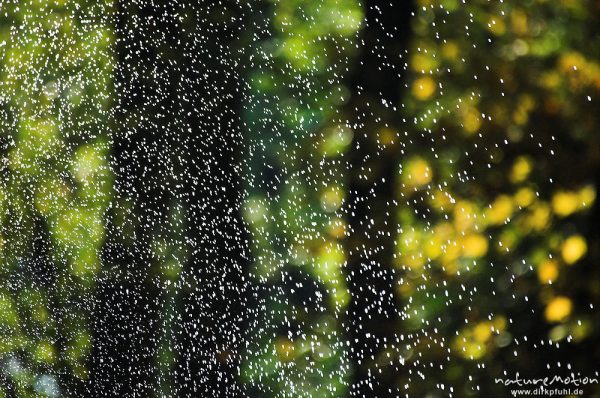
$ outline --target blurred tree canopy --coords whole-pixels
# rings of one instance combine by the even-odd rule
[[[156,396],[365,397],[507,395],[507,388],[494,382],[495,377],[541,377],[572,372],[598,378],[600,282],[600,206],[595,199],[600,182],[600,3],[596,0],[469,0],[416,0],[408,3],[367,0],[181,2],[177,1],[0,1],[0,397]],[[584,391],[599,393],[597,384]]]
[[[417,145],[400,149],[399,166],[402,171],[396,183],[396,199],[402,204],[398,209],[395,266],[403,272],[397,293],[403,303],[402,312],[407,315],[399,327],[413,345],[399,350],[408,367],[414,366],[415,373],[403,372],[397,385],[410,384],[415,395],[428,394],[439,382],[459,395],[470,393],[502,394],[504,387],[491,383],[491,378],[516,373],[533,377],[566,372],[565,365],[582,374],[595,375],[599,356],[597,323],[598,287],[598,207],[595,202],[600,164],[597,103],[599,76],[598,15],[598,2],[579,1],[502,3],[472,2],[464,7],[453,1],[443,2],[443,11],[432,2],[421,1],[412,28],[414,35],[409,49],[411,76],[405,95],[406,120],[418,129],[399,130]]]
[[[311,33],[319,31],[318,18],[306,17],[312,32],[307,35],[299,22],[273,6],[286,25],[261,44],[274,54],[258,66],[253,111],[265,92],[278,93],[271,101],[264,100],[263,119],[252,113],[248,137],[259,147],[250,146],[257,167],[268,167],[252,187],[264,185],[247,199],[246,217],[254,237],[255,263],[262,283],[273,284],[277,296],[259,302],[280,324],[254,332],[263,339],[262,356],[248,365],[247,374],[275,396],[311,395],[312,386],[293,382],[294,375],[330,390],[327,395],[399,396],[501,394],[507,390],[492,379],[517,372],[535,377],[566,371],[565,361],[581,374],[595,375],[598,355],[597,338],[598,271],[594,267],[598,246],[596,193],[600,154],[597,134],[598,59],[597,28],[598,2],[468,2],[423,0],[412,6],[365,1],[361,10],[366,21],[349,38],[362,45],[362,53],[348,52],[351,73],[340,90],[349,94],[336,104],[313,92],[301,107],[292,108],[300,91],[311,88],[310,82],[299,88],[279,77],[285,63],[309,65],[310,77],[300,74],[305,83],[337,70],[322,61],[331,52],[321,43],[309,48]],[[346,335],[347,346],[319,337],[310,324],[323,318],[305,313],[333,314],[324,330],[331,336]],[[351,371],[339,375],[332,370],[312,379],[309,372],[338,363],[347,363]],[[306,110],[317,108],[330,114],[312,125]],[[290,56],[286,46],[293,36],[305,46]],[[303,224],[329,212],[332,216],[311,224]],[[272,109],[285,110],[280,118],[273,118]],[[339,305],[340,286],[344,286],[344,305]],[[409,25],[402,17],[414,13]],[[331,378],[341,383],[334,391]],[[315,341],[308,352],[306,339]],[[327,308],[327,298],[337,304]]]
[[[85,380],[90,376],[86,365],[92,348],[89,308],[93,307],[95,279],[102,266],[100,256],[105,234],[103,218],[112,197],[112,173],[109,166],[110,130],[105,117],[113,103],[114,33],[103,21],[113,12],[111,3],[80,1],[76,4],[36,2],[24,7],[13,1],[0,3],[0,79],[1,101],[0,132],[2,159],[0,189],[0,260],[1,264],[0,303],[0,355],[2,362],[0,396],[58,396],[63,391],[62,384],[68,385],[74,395],[80,394]]]

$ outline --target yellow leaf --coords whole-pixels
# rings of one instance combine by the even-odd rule
[[[525,157],[521,156],[516,159],[511,172],[510,177],[511,182],[518,183],[524,181],[528,176],[531,171],[532,167],[531,160]]]
[[[504,223],[508,220],[511,216],[513,212],[513,204],[512,200],[509,196],[505,195],[499,195],[496,199],[486,213],[486,218],[492,225],[496,225]]]
[[[529,188],[520,188],[516,193],[514,197],[515,202],[518,206],[525,207],[526,207],[533,203],[533,202],[535,198],[535,193]]]
[[[552,205],[554,213],[561,217],[565,217],[573,213],[578,210],[579,199],[578,194],[573,192],[560,191],[555,193],[552,199]]]
[[[564,320],[571,314],[572,308],[572,303],[570,299],[566,297],[562,296],[557,296],[551,300],[547,306],[545,311],[545,315],[546,319],[550,322],[560,322]]]
[[[559,273],[558,266],[558,262],[551,260],[547,260],[540,264],[537,270],[538,277],[540,282],[544,283],[553,282],[557,279]]]
[[[484,343],[488,341],[492,335],[491,324],[488,322],[481,322],[474,327],[473,333],[475,340],[476,340],[481,343]]]
[[[582,236],[578,235],[574,235],[565,240],[562,246],[561,253],[564,260],[567,264],[572,264],[578,261],[581,257],[585,255],[587,251],[587,244],[585,240]]]
[[[415,97],[420,100],[427,100],[435,93],[436,89],[435,81],[429,76],[425,76],[415,80],[412,87],[412,92]]]
[[[487,252],[488,248],[488,241],[485,237],[480,234],[470,234],[465,237],[462,241],[463,253],[466,256],[475,258],[484,256]]]
[[[495,16],[491,16],[487,25],[488,30],[493,34],[497,36],[500,36],[504,34],[506,30],[506,26],[503,20],[502,19]]]
[[[432,179],[432,171],[427,161],[420,157],[415,157],[407,162],[402,178],[403,182],[405,186],[411,188],[415,188],[420,187],[429,183]]]

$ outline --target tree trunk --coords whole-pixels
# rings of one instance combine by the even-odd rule
[[[393,130],[394,143],[382,143],[387,130],[401,125],[401,104],[406,74],[407,46],[409,39],[412,2],[393,3],[375,0],[366,2],[366,23],[362,35],[362,57],[352,76],[352,90],[355,95],[347,110],[353,121],[354,137],[349,187],[349,203],[348,210],[350,233],[347,243],[349,257],[348,268],[349,287],[352,297],[345,329],[349,332],[350,354],[355,365],[352,396],[365,396],[380,397],[395,396],[398,392],[395,382],[398,362],[390,364],[390,359],[380,357],[385,348],[396,343],[401,308],[395,296],[396,276],[393,260],[397,221],[396,217],[395,186],[397,180],[399,151],[398,132]]]

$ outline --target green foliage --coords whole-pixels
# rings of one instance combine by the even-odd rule
[[[341,329],[342,315],[350,299],[343,272],[346,254],[339,240],[344,236],[345,225],[338,212],[344,200],[344,174],[341,160],[352,138],[349,129],[335,121],[336,110],[348,99],[348,89],[339,83],[354,53],[354,44],[364,14],[358,2],[348,0],[317,2],[291,1],[265,5],[269,17],[264,27],[271,35],[253,43],[249,61],[252,65],[244,117],[247,151],[246,188],[248,195],[244,209],[244,217],[251,231],[254,262],[251,273],[253,279],[264,293],[257,302],[259,315],[250,331],[250,344],[241,373],[251,389],[280,397],[342,396],[346,394],[350,369]],[[257,22],[255,28],[258,32],[264,26]]]
[[[586,257],[596,235],[584,236],[596,195],[595,171],[600,167],[596,129],[600,123],[595,99],[600,91],[600,42],[589,39],[597,37],[598,13],[588,1],[472,2],[449,13],[424,0],[413,23],[410,90],[404,100],[410,117],[419,128],[408,137],[418,143],[404,151],[398,194],[402,202],[396,264],[403,274],[398,293],[407,317],[401,332],[412,335],[416,341],[404,355],[408,368],[431,362],[431,368],[421,368],[425,379],[401,373],[398,385],[409,384],[411,393],[420,396],[437,389],[437,382],[453,387],[458,396],[480,390],[492,395],[506,393],[506,388],[493,385],[493,377],[503,377],[503,371],[534,377],[544,374],[555,361],[567,360],[580,374],[593,374],[593,361],[572,354],[593,347],[598,335],[591,327],[595,311],[586,304],[598,299],[597,273],[589,271],[593,260]],[[411,167],[412,156],[419,156],[420,165]]]
[[[349,74],[367,48],[361,45],[366,7],[374,4],[352,0],[256,2],[240,47],[247,56],[242,121],[245,138],[243,216],[250,231],[253,308],[240,375],[250,395],[280,397],[347,397],[353,376],[361,372],[381,381],[383,391],[400,391],[411,396],[431,396],[451,389],[455,396],[506,394],[506,389],[492,382],[506,371],[534,377],[545,375],[549,366],[567,362],[579,373],[592,376],[599,359],[597,307],[600,296],[598,209],[600,61],[600,7],[592,0],[461,1],[455,0],[420,0],[409,30],[408,75],[405,90],[398,86],[399,104],[386,104],[380,93],[351,92]],[[109,164],[115,58],[112,1],[0,1],[0,311],[0,397],[75,396],[89,375],[87,368],[94,342],[90,325],[96,279],[102,267],[100,252],[106,238],[106,213],[113,198],[114,177]],[[114,210],[114,221],[126,247],[149,247],[151,268],[146,278],[158,281],[151,294],[157,297],[159,338],[154,361],[157,394],[175,394],[181,302],[181,283],[190,254],[185,205],[174,199],[164,206],[171,211],[158,217],[165,225],[149,232],[141,244],[136,239],[138,207],[124,198]],[[394,276],[392,292],[401,322],[386,324],[395,340],[377,341],[376,352],[364,361],[355,361],[347,347],[369,342],[349,340],[353,320],[345,319],[356,295],[349,285],[348,263],[370,238],[393,252],[373,255]],[[377,171],[394,170],[393,191],[366,204],[377,230],[376,238],[349,236],[351,231],[365,231],[344,211],[353,177],[374,186]],[[361,137],[369,156],[362,170],[350,170],[350,150]],[[358,127],[346,125],[360,109],[370,108]],[[127,124],[142,123],[144,108],[128,116]],[[211,15],[210,23],[227,23],[228,12]],[[182,31],[198,28],[186,12]],[[171,49],[157,50],[161,57],[175,57]],[[231,352],[217,354],[226,362]]]
[[[402,92],[399,117],[378,98],[362,97],[355,102],[371,102],[373,113],[396,122],[383,126],[369,119],[364,130],[368,141],[379,149],[364,179],[372,178],[374,170],[393,166],[378,163],[379,152],[394,153],[398,175],[391,200],[398,203],[397,213],[386,220],[396,225],[395,252],[387,265],[396,271],[395,294],[403,321],[395,326],[396,341],[385,346],[367,364],[349,364],[352,373],[359,366],[380,380],[391,380],[387,388],[419,396],[436,393],[442,385],[458,396],[477,393],[506,394],[506,389],[493,383],[504,371],[539,376],[565,357],[580,374],[594,374],[593,359],[576,353],[592,351],[599,334],[592,326],[597,318],[588,303],[598,301],[598,273],[594,268],[598,236],[589,230],[597,189],[596,171],[600,168],[597,137],[600,76],[597,5],[591,1],[470,2],[421,0],[410,30],[408,89]],[[330,160],[343,158],[354,135],[346,126],[328,122],[350,94],[344,86],[327,86],[329,42],[314,44],[310,38],[327,36],[352,57],[351,33],[333,33],[310,12],[328,13],[326,5],[299,7],[292,2],[268,8],[274,14],[273,37],[258,42],[254,56],[260,66],[252,77],[246,118],[250,166],[245,216],[251,228],[256,277],[274,297],[257,301],[265,316],[251,335],[259,336],[244,370],[246,381],[273,396],[312,396],[311,387],[293,380],[311,380],[300,350],[317,319],[280,279],[297,272],[331,294],[323,305],[339,324],[339,312],[351,300],[345,281],[346,252],[357,249],[337,243],[353,225],[337,213],[349,184],[342,167],[330,167]],[[302,339],[289,332],[300,323]],[[358,5],[350,5],[348,14],[359,15]],[[336,335],[344,338],[338,325]]]
[[[68,372],[60,380],[72,386],[89,377],[86,367],[91,347],[88,321],[92,305],[93,281],[100,268],[100,250],[104,240],[104,215],[111,197],[112,177],[108,164],[109,134],[109,111],[112,104],[113,38],[108,22],[112,13],[111,2],[55,2],[36,1],[24,7],[14,2],[2,2],[0,24],[0,85],[2,92],[0,131],[2,158],[0,241],[0,256],[2,278],[13,282],[3,283],[0,305],[3,309],[1,333],[3,363],[11,363],[1,371],[18,396],[56,396],[62,388],[58,386],[57,373]]]

